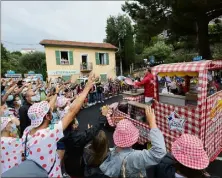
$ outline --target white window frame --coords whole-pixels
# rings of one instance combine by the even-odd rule
[[[63,65],[70,65],[70,59],[69,52],[70,51],[65,50],[61,50],[59,51],[60,53],[60,64]],[[69,63],[67,64],[62,64],[61,53],[62,52],[67,52],[68,54],[68,61]]]
[[[107,65],[106,53],[104,52],[100,52],[98,53],[99,55],[99,62],[100,60],[100,54],[103,54],[104,56],[103,62],[105,63],[100,63],[100,65]]]
[[[89,55],[84,53],[82,54],[81,55],[81,64],[82,62],[82,56],[87,56],[87,61],[86,59],[87,62],[86,63],[90,62],[89,61]]]

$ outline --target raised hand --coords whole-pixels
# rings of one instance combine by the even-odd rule
[[[103,116],[106,116],[108,114],[108,110],[109,110],[108,106],[103,106],[102,108],[102,112],[101,110]]]
[[[96,78],[94,73],[91,73],[88,78],[88,81],[85,87],[87,87],[91,89],[95,83],[95,82],[97,78]]]
[[[11,94],[17,86],[17,85],[18,84],[12,86],[12,88],[11,86],[7,92],[9,94]]]
[[[147,106],[145,110],[146,115],[146,119],[150,126],[150,128],[157,128],[155,115],[154,110],[150,107],[152,106]]]

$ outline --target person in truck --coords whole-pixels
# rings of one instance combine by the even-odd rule
[[[135,86],[141,87],[139,86],[144,86],[144,92],[145,102],[146,104],[150,104],[152,102],[154,95],[154,77],[151,72],[151,67],[147,67],[146,73],[142,81],[140,82],[135,82]]]

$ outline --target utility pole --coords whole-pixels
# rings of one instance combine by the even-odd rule
[[[120,75],[123,76],[122,63],[121,52],[121,48],[120,37],[119,40],[119,47],[120,61]]]

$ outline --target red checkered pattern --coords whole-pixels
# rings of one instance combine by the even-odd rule
[[[207,134],[205,135],[203,134],[202,137],[204,141],[205,139],[205,147],[209,156],[211,159],[211,161],[215,159],[217,156],[222,150],[222,108],[218,109],[215,116],[216,116],[215,120],[212,120],[211,116],[210,118],[210,113],[211,113],[213,109],[215,109],[216,104],[220,101],[222,102],[222,91],[208,97],[207,100],[205,111],[206,115],[205,117],[206,119],[206,126],[201,129],[203,130],[202,132],[204,133],[205,128],[206,129],[205,133]]]
[[[184,63],[170,64],[166,64],[157,66],[152,69],[153,74],[156,75],[161,72],[175,72],[180,71],[195,72],[199,72],[198,89],[198,106],[188,106],[182,107],[178,106],[159,103],[155,103],[155,113],[158,126],[164,135],[165,139],[166,146],[169,152],[171,149],[171,144],[179,137],[184,133],[190,134],[196,136],[202,140],[207,153],[211,160],[215,159],[222,149],[222,117],[219,117],[214,123],[209,117],[210,112],[212,109],[213,102],[218,98],[222,91],[215,94],[207,98],[207,73],[208,69],[222,69],[222,60],[218,61],[207,61]],[[146,143],[149,139],[149,126],[143,123],[136,120],[131,119],[129,114],[122,113],[118,110],[116,110],[112,117],[118,116],[122,116],[128,119],[133,122],[136,127],[140,130],[140,136],[138,142],[142,144]],[[170,130],[168,123],[168,116],[175,111],[179,117],[185,119],[184,132],[182,133],[176,130]],[[158,99],[157,92],[157,78],[155,78],[154,87],[154,97]],[[126,97],[127,100],[136,101],[140,102],[139,98],[133,97]],[[110,114],[109,119],[108,118],[109,123],[113,120]],[[115,126],[114,122],[112,126]]]
[[[139,135],[139,130],[135,127],[133,123],[126,119],[122,120],[117,124],[117,125],[113,135],[113,139],[116,146],[123,148],[131,147],[133,145],[138,141]]]
[[[41,101],[43,102],[36,103],[31,106],[28,111],[28,116],[31,121],[31,127],[35,128],[39,126],[43,121],[44,116],[47,114],[50,108],[49,103],[46,101]]]
[[[134,101],[142,103],[144,102],[144,95],[138,95],[140,96],[135,96],[125,97],[122,99],[129,101]]]
[[[205,150],[204,150],[202,141],[197,137],[189,134],[183,134],[179,139],[178,137],[174,143],[173,141],[172,148],[172,153],[173,155],[179,162],[187,167],[194,169],[201,170],[206,168],[209,164],[209,159]]]
[[[188,62],[180,63],[164,64],[156,66],[152,68],[152,72],[156,73],[163,72],[177,72],[179,71],[184,72],[182,71],[191,72],[196,72],[206,70],[212,67],[213,66],[217,68],[218,68],[222,67],[222,62],[221,60],[217,61],[206,60],[206,61]]]
[[[222,60],[218,61],[206,61],[185,63],[167,64],[157,66],[152,69],[154,76],[161,72],[175,72],[180,71],[195,72],[199,72],[198,91],[198,104],[196,107],[194,106],[178,107],[180,106],[169,105],[161,103],[157,103],[155,106],[155,110],[157,122],[158,126],[165,136],[165,140],[168,151],[171,149],[171,143],[178,137],[182,134],[178,131],[169,130],[167,118],[171,112],[176,111],[180,117],[186,119],[184,133],[186,133],[198,136],[203,142],[204,146],[207,151],[208,155],[212,160],[218,155],[221,150],[222,143],[221,134],[222,128],[221,130],[222,123],[221,126],[215,126],[215,128],[220,128],[217,132],[217,136],[215,136],[214,127],[212,123],[209,118],[209,114],[212,108],[210,102],[214,101],[218,96],[221,92],[207,98],[207,75],[208,69],[222,69]],[[157,92],[157,78],[154,78],[155,82],[154,83],[154,97],[158,99]],[[216,122],[221,123],[222,117]],[[217,143],[214,141],[217,140]]]

